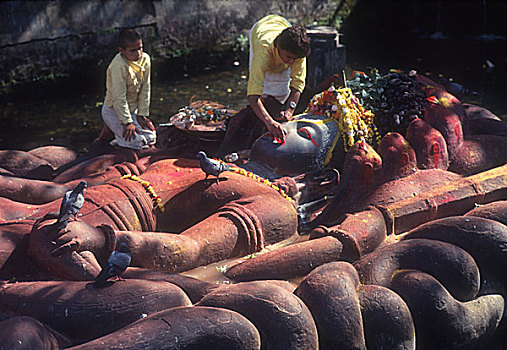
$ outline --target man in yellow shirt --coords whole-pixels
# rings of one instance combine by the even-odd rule
[[[144,148],[148,148],[156,143],[156,132],[154,126],[148,118],[150,102],[151,76],[151,63],[150,56],[143,51],[143,43],[138,33],[132,29],[125,29],[120,32],[119,39],[119,53],[114,57],[107,70],[106,83],[106,95],[102,110],[102,117],[108,128],[114,133],[115,139],[110,144],[138,150]]]
[[[250,42],[249,77],[247,91],[249,105],[243,109],[230,119],[225,137],[218,153],[222,156],[234,151],[250,148],[253,143],[266,129],[278,142],[284,142],[285,133],[280,122],[292,120],[293,114],[305,85],[306,71],[306,58],[310,53],[310,45],[305,28],[297,25],[293,26],[283,17],[276,15],[268,15],[254,24],[250,32]]]

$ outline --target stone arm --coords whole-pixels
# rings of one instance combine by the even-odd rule
[[[76,165],[60,175],[53,181],[48,181],[11,176],[0,175],[0,197],[7,198],[15,202],[40,205],[61,199],[66,191],[73,189],[81,180],[85,180],[89,187],[99,185],[116,178],[119,178],[124,175],[140,175],[148,166],[152,160],[151,157],[144,157],[136,160],[135,158],[130,159],[122,155],[109,154],[94,158]],[[99,169],[106,169],[102,171]]]
[[[280,203],[272,198],[254,197],[246,203],[233,202],[221,208],[215,213],[179,234],[174,234],[159,232],[138,232],[120,231],[116,233],[117,240],[123,240],[129,242],[132,256],[132,266],[175,272],[183,272],[194,268],[227,259],[244,256],[261,250],[265,244],[273,243],[289,236],[296,232],[297,219],[288,207],[277,209]],[[266,208],[274,208],[269,213]]]
[[[229,258],[238,257],[261,250],[266,245],[280,241],[296,233],[297,227],[297,215],[292,203],[270,187],[241,175],[228,173],[226,178],[219,183],[195,180],[186,185],[187,190],[182,189],[183,183],[178,184],[179,190],[170,196],[161,189],[159,193],[166,198],[164,212],[156,210],[157,229],[166,232],[181,232],[177,230],[169,230],[171,222],[182,221],[188,226],[180,234],[156,232],[153,215],[144,214],[137,223],[119,219],[123,216],[127,219],[139,211],[145,211],[146,207],[141,205],[142,193],[136,190],[135,195],[137,202],[131,200],[117,201],[114,206],[107,205],[88,215],[84,215],[80,221],[69,223],[66,232],[53,232],[50,221],[41,221],[35,225],[30,237],[30,255],[42,270],[46,270],[51,276],[77,280],[89,280],[94,278],[118,241],[125,241],[131,246],[133,265],[148,268],[177,272]],[[130,180],[116,180],[110,183],[120,187],[111,188],[111,194],[95,192],[93,201],[115,197],[119,198],[119,192],[128,190],[122,184]],[[162,182],[168,183],[167,179],[157,183],[155,177],[146,176],[156,188],[160,188]],[[184,176],[185,180],[189,177],[204,178],[204,174],[195,171],[193,175]],[[129,190],[139,189],[137,182],[131,181]],[[192,212],[185,210],[178,211],[175,203],[184,208],[194,208]]]

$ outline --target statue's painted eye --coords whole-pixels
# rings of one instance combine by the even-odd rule
[[[431,147],[430,154],[433,156],[439,154],[440,150],[440,148],[438,144],[434,143],[434,145],[433,143]]]
[[[440,160],[440,145],[437,143],[433,143],[430,150],[430,154],[433,161],[434,165],[438,164]]]
[[[273,138],[273,143],[276,144],[281,144],[282,146],[285,145],[285,140],[281,140],[275,137],[274,136],[271,132],[268,131],[263,134],[262,137],[267,136]]]
[[[316,147],[319,147],[319,144],[315,141],[311,135],[310,131],[308,129],[304,128],[301,128],[297,130],[298,134],[306,138],[312,142]]]

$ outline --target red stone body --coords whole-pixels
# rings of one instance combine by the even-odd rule
[[[59,245],[76,243],[73,230],[78,237],[80,230],[87,238],[81,238],[79,249],[65,254],[69,259],[66,264],[86,267],[68,272],[62,265],[62,258],[50,253],[56,248],[51,237],[51,221],[43,220],[35,225],[30,240],[30,253],[47,272],[54,273],[73,279],[89,279],[96,275],[100,266],[88,252],[96,253],[98,262],[104,260],[109,251],[98,244],[92,247],[87,241],[95,239],[105,244],[108,236],[95,226],[110,226],[116,233],[117,240],[126,235],[131,242],[134,257],[133,264],[144,267],[159,268],[177,272],[213,262],[258,251],[266,245],[282,240],[296,233],[297,227],[296,212],[292,203],[275,190],[251,178],[231,172],[223,173],[218,183],[214,180],[203,180],[205,176],[195,160],[162,160],[151,165],[142,176],[142,181],[147,181],[162,200],[160,208],[142,183],[131,179],[113,179],[102,185],[91,187],[86,190],[85,203],[80,211],[79,221],[69,224],[70,234],[55,233]],[[14,220],[20,217],[38,219],[51,212],[58,212],[60,203],[56,201],[38,206],[19,203],[4,199],[3,220]]]

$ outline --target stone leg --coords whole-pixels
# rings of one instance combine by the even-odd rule
[[[143,349],[147,350],[170,349],[196,349],[219,350],[259,350],[261,343],[259,333],[255,327],[248,319],[236,312],[222,308],[216,308],[200,306],[182,307],[173,308],[156,313],[115,332],[81,345],[69,349],[76,350],[102,350],[117,349],[130,350]]]

